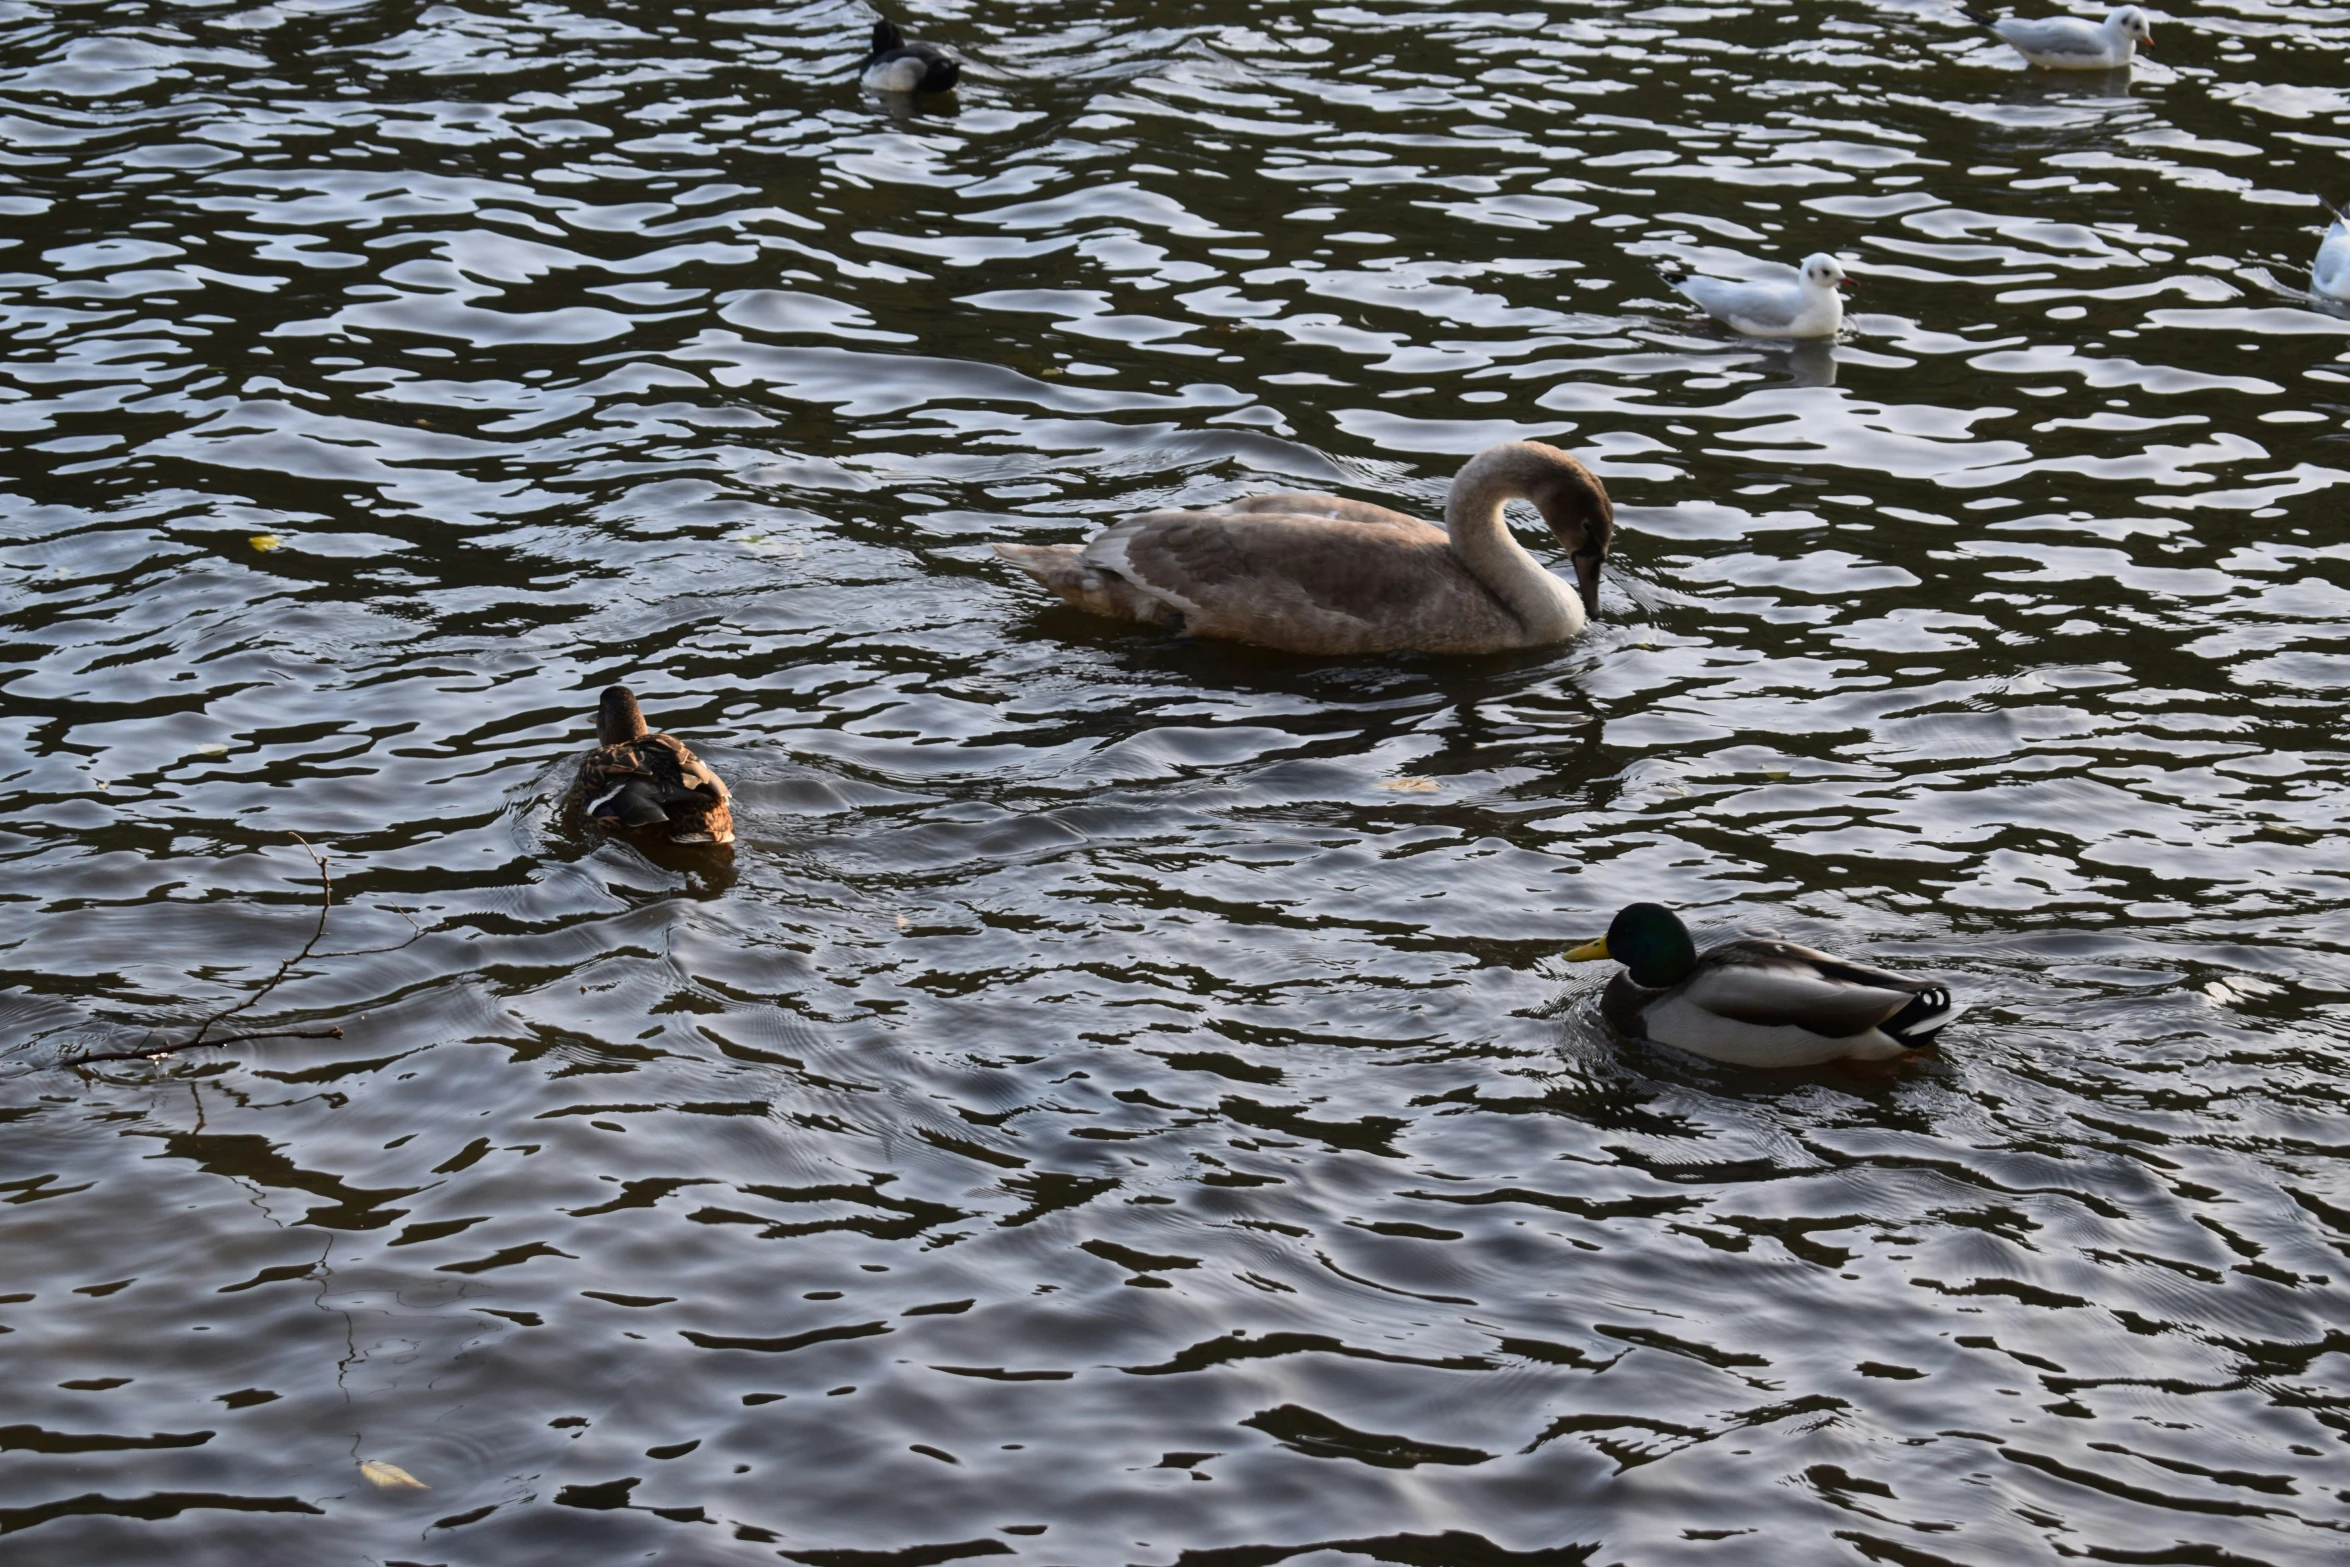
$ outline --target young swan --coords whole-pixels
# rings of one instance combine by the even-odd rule
[[[1658,903],[1635,903],[1618,912],[1605,937],[1564,954],[1571,962],[1610,958],[1626,965],[1602,995],[1602,1016],[1619,1033],[1652,1040],[1730,1064],[1771,1068],[1807,1066],[1840,1059],[1892,1058],[1927,1043],[1959,1010],[1944,987],[1929,981],[1912,980],[1789,943],[1752,939],[1730,941],[1699,954],[1683,922]]]
[[[2012,17],[1994,22],[1970,6],[1969,15],[1990,25],[1993,32],[2017,50],[2031,65],[2052,69],[2110,70],[2129,66],[2139,46],[2151,50],[2151,24],[2147,13],[2135,5],[2125,5],[2112,10],[2100,25],[2073,17],[2022,19]]]
[[[956,88],[962,64],[938,46],[906,40],[893,23],[877,19],[873,30],[871,51],[860,68],[862,85],[875,91],[905,93],[943,93]]]
[[[1843,323],[1842,289],[1855,286],[1835,256],[1819,252],[1807,257],[1797,271],[1778,267],[1779,276],[1751,281],[1734,281],[1683,274],[1678,268],[1661,264],[1656,268],[1669,284],[1712,317],[1746,336],[1786,339],[1833,338]]]
[[[1613,534],[1613,508],[1600,481],[1577,460],[1545,444],[1512,441],[1486,449],[1461,468],[1448,491],[1443,529],[1380,506],[1324,494],[1286,493],[1250,497],[1207,509],[1152,512],[1114,525],[1082,545],[994,545],[995,551],[1062,599],[1098,614],[1305,654],[1342,655],[1408,650],[1440,654],[1476,654],[1552,644],[1580,632],[1597,607],[1600,572]],[[1514,497],[1532,502],[1571,557],[1577,581],[1573,589],[1542,567],[1509,533],[1503,506]]]
[[[729,793],[723,782],[682,742],[670,735],[651,733],[631,690],[615,685],[602,692],[598,712],[598,748],[583,761],[570,801],[585,819],[606,830],[662,829],[672,843],[725,845],[734,842]]]

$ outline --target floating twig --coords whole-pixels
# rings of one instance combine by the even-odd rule
[[[344,1037],[341,1027],[253,1030],[213,1036],[213,1027],[254,1007],[283,984],[301,964],[313,956],[334,957],[398,951],[421,937],[424,931],[404,912],[393,910],[411,925],[412,933],[405,941],[389,946],[320,954],[315,950],[326,933],[334,889],[328,859],[298,834],[291,835],[318,868],[321,882],[321,904],[316,925],[301,949],[280,964],[274,973],[246,998],[201,1020],[193,1037],[178,1043],[156,1041],[153,1034],[137,1048],[119,1051],[78,1055],[61,1064],[75,1066],[137,1060],[160,1061],[184,1051],[266,1039],[287,1038],[319,1039]]]

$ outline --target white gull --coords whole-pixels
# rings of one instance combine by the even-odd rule
[[[2140,45],[2151,50],[2151,27],[2149,15],[2136,5],[2123,5],[2111,11],[2101,24],[2070,16],[2026,19],[2012,17],[1995,21],[1971,4],[1967,14],[1990,26],[1994,33],[2017,50],[2032,65],[2050,69],[2109,70],[2128,67]]]
[[[2312,272],[2312,290],[2317,296],[2350,304],[2350,213],[2338,212],[2327,230],[2314,262]]]
[[[1716,320],[1747,336],[1788,339],[1833,337],[1841,329],[1843,314],[1840,287],[1850,282],[1841,264],[1833,255],[1818,253],[1807,257],[1799,270],[1775,265],[1761,280],[1737,281],[1685,275],[1664,263],[1656,268],[1669,284]]]

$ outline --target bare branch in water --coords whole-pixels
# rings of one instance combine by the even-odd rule
[[[176,1049],[198,1048],[204,1045],[213,1026],[256,1005],[281,985],[296,966],[310,956],[325,933],[332,902],[332,882],[327,860],[298,834],[291,835],[317,866],[320,872],[322,901],[317,924],[310,937],[296,954],[281,963],[276,972],[245,1000],[203,1020],[194,1038]]]
[[[389,909],[411,925],[411,935],[398,943],[370,948],[338,950],[316,954],[321,958],[329,958],[390,953],[399,951],[419,940],[424,933],[423,928],[403,910]]]
[[[180,1051],[204,1046],[217,1047],[254,1040],[281,1038],[343,1038],[343,1030],[338,1026],[316,1029],[257,1031],[227,1035],[207,1040],[192,1040],[179,1045],[151,1044],[132,1050],[75,1056],[63,1064],[74,1066],[137,1060],[160,1061],[168,1059]]]
[[[274,973],[244,1000],[202,1019],[193,1037],[178,1043],[156,1040],[151,1030],[148,1041],[133,1049],[75,1056],[59,1064],[73,1066],[136,1060],[160,1061],[183,1051],[265,1039],[286,1038],[342,1038],[341,1027],[255,1030],[214,1036],[211,1031],[222,1022],[250,1010],[286,982],[300,964],[315,955],[323,957],[349,956],[396,951],[420,938],[424,931],[405,912],[400,915],[413,927],[411,936],[392,946],[319,954],[315,950],[326,932],[334,891],[327,859],[297,833],[293,837],[318,868],[321,882],[321,904],[316,926],[300,950],[280,964]]]

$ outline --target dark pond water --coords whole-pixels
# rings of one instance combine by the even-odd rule
[[[2350,15],[2247,0],[2157,20],[2157,57],[2123,78],[2033,76],[1944,6],[937,5],[911,21],[972,61],[958,98],[907,112],[850,81],[870,13],[845,5],[5,3],[0,3],[0,809],[0,1389],[0,1556],[12,1564],[1178,1564],[2325,1563],[2350,1555],[2349,848],[2342,837],[2350,320],[2303,295],[2327,198],[2350,192]],[[1462,455],[1514,434],[1557,440],[1607,477],[1626,526],[1593,634],[1523,658],[1322,662],[1162,640],[1049,607],[986,544],[1067,540],[1131,510],[1304,484],[1432,508]],[[1889,1070],[1746,1075],[1608,1037],[1561,950],[1639,896],[1948,979],[1973,1005],[1938,1057]],[[570,835],[555,810],[599,686],[625,679],[735,785],[743,840],[728,872]],[[1866,286],[1845,343],[1789,352],[1693,327],[1646,266],[1840,251]],[[252,996],[313,929],[317,882],[296,833],[331,856],[337,901],[322,952],[238,1019],[346,1035],[74,1068]]]

